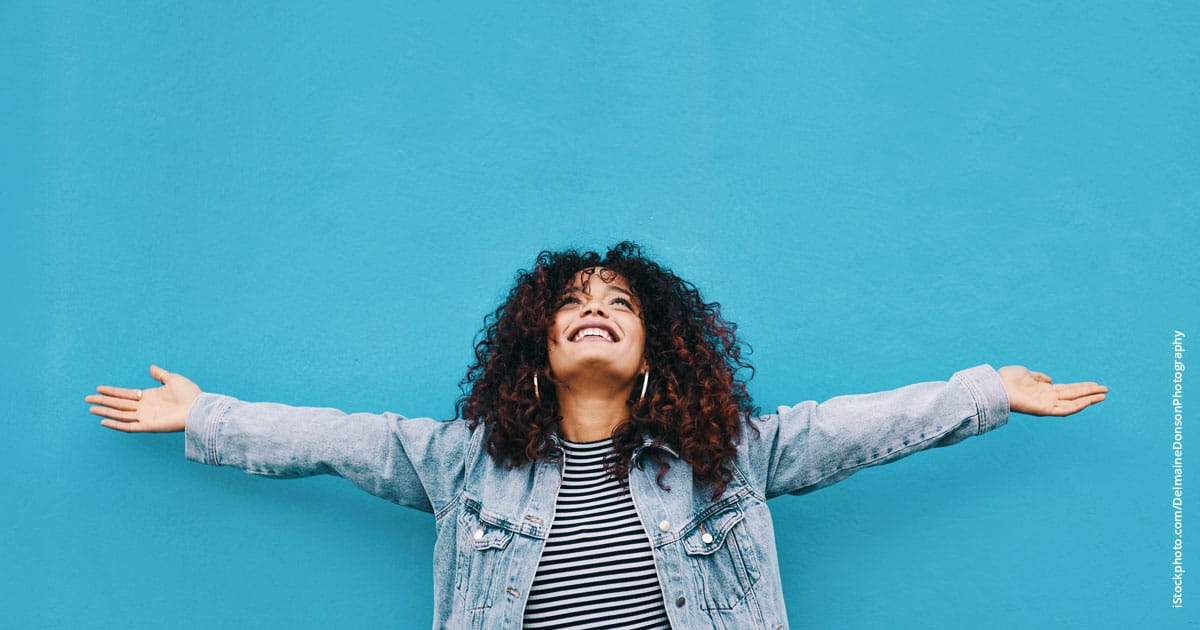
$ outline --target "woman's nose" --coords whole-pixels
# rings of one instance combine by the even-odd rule
[[[603,310],[603,306],[600,302],[593,300],[589,300],[583,307],[582,315],[587,316],[585,315],[593,314],[604,317],[607,317],[607,313]]]

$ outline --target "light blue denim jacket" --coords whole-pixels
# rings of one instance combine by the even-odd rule
[[[628,486],[651,544],[668,615],[674,628],[787,628],[772,520],[765,500],[784,494],[802,494],[837,482],[865,467],[886,463],[926,448],[949,445],[1005,424],[1009,416],[1008,397],[996,371],[987,364],[956,372],[948,382],[926,382],[878,393],[835,397],[823,403],[804,402],[752,420],[758,434],[747,426],[738,446],[732,482],[718,499],[671,449],[647,443],[635,451]],[[252,474],[281,478],[328,474],[344,477],[368,492],[395,503],[433,513],[436,522],[434,626],[454,628],[518,628],[553,516],[562,473],[561,459],[553,448],[550,459],[510,470],[494,462],[482,448],[483,425],[473,431],[461,420],[407,419],[396,414],[345,413],[331,408],[294,407],[273,403],[251,403],[203,392],[193,405],[186,422],[186,457],[200,463],[234,466]],[[669,491],[656,484],[657,465],[644,452],[659,447],[672,466],[663,480]]]

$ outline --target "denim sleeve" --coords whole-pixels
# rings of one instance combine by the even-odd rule
[[[790,407],[780,407],[777,412],[750,421],[759,434],[749,427],[742,442],[747,461],[743,470],[766,498],[788,493],[801,494],[833,484],[866,467],[887,463],[924,449],[950,445],[1001,426],[1009,420],[1008,396],[996,370],[985,364],[954,373],[949,382],[924,382],[879,393],[839,396],[820,403],[809,401]]]
[[[347,413],[331,408],[297,407],[274,403],[249,403],[218,394],[201,393],[188,413],[185,431],[185,454],[189,460],[212,465],[232,466],[252,474],[276,478],[290,478],[326,474],[343,477],[365,491],[397,504],[431,512],[454,499],[463,481],[465,454],[473,436],[463,420],[441,422],[426,418],[408,419],[393,413]]]

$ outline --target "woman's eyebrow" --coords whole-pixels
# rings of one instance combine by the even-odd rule
[[[616,292],[622,294],[628,297],[628,300],[634,308],[640,309],[640,301],[638,297],[630,291],[621,287],[613,285],[609,285],[609,291]]]
[[[606,290],[618,292],[628,296],[636,300],[636,296],[629,291],[621,287],[613,285],[606,285]],[[575,286],[563,290],[560,295],[563,297],[579,293],[587,293],[581,287]]]

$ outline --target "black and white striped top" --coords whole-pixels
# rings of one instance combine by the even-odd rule
[[[630,495],[603,467],[605,457],[611,454],[612,439],[598,442],[574,443],[563,440],[565,459],[564,480],[558,497],[554,519],[529,596],[523,621],[525,629],[567,628],[586,630],[605,628],[640,629],[670,629],[648,537],[640,522]]]

